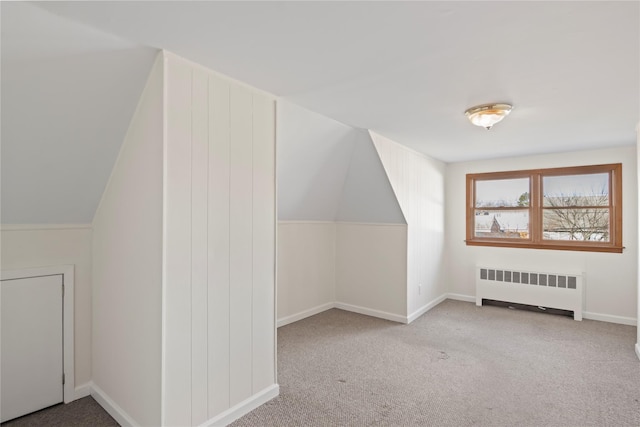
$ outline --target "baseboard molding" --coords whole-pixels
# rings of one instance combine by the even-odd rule
[[[466,295],[453,293],[448,293],[447,295],[447,299],[448,299],[467,302],[471,302],[475,303],[476,299],[475,296]]]
[[[200,427],[213,427],[226,426],[260,406],[279,395],[279,384],[275,384],[268,387],[241,402],[229,409],[201,424]]]
[[[636,343],[635,346],[635,351],[638,358],[639,360],[640,358],[640,343]]]
[[[428,303],[422,307],[410,314],[407,318],[407,324],[409,324],[442,302],[447,298],[447,294],[444,294],[439,297]]]
[[[110,415],[123,427],[139,427],[139,425],[118,405],[102,390],[98,386],[91,382],[91,395],[97,402]]]
[[[91,395],[92,388],[92,384],[90,381],[86,383],[79,386],[75,387],[74,394],[74,400],[80,399]]]
[[[588,312],[583,312],[583,318],[586,319],[606,322],[627,325],[633,326],[637,326],[637,320],[636,318],[605,314],[600,313]],[[464,295],[460,294],[449,293],[446,298],[450,299],[463,301],[470,302],[475,302],[475,296]]]
[[[336,305],[333,301],[329,303],[323,304],[318,306],[292,315],[286,316],[277,320],[277,326],[278,328],[314,315],[318,314],[322,312],[336,307]]]
[[[407,323],[407,319],[405,316],[372,309],[353,305],[340,302],[335,302],[335,308],[357,313],[371,316],[401,323]]]
[[[637,319],[629,317],[618,316],[598,313],[588,312],[583,312],[583,318],[587,319],[620,324],[633,326],[637,326]]]

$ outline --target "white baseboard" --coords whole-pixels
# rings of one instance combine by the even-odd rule
[[[477,297],[473,296],[460,294],[452,293],[448,293],[447,295],[447,299],[449,299],[467,302],[474,302],[475,304],[476,298]]]
[[[439,297],[428,303],[422,307],[410,314],[407,318],[406,324],[409,324],[424,314],[428,311],[442,302],[447,298],[447,294],[444,294]]]
[[[297,313],[292,315],[286,316],[277,320],[277,328],[295,322],[314,315],[322,312],[336,307],[335,302],[331,302]]]
[[[637,325],[637,319],[629,317],[618,316],[598,313],[588,312],[583,312],[583,318],[586,319],[601,321],[620,324],[635,326]]]
[[[401,323],[407,323],[407,318],[404,316],[396,314],[353,305],[340,302],[335,302],[335,308],[357,313],[371,316]]]
[[[635,346],[635,351],[638,358],[639,360],[640,358],[640,343],[636,343]]]
[[[123,427],[139,427],[139,424],[137,423],[102,390],[98,386],[91,382],[91,395],[105,410],[110,415]]]
[[[265,403],[279,395],[279,384],[274,384],[257,393],[225,411],[215,417],[208,420],[199,426],[202,427],[213,427],[226,426],[236,420],[250,412]]]
[[[92,385],[91,381],[86,383],[79,386],[75,387],[74,394],[74,400],[80,399],[91,395]]]

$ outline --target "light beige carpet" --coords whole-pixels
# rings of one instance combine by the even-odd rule
[[[3,423],[1,427],[117,427],[120,425],[90,396],[79,399],[68,404],[61,404]]]
[[[493,307],[477,307],[471,303],[446,300],[410,325],[404,325],[334,309],[278,329],[278,377],[280,396],[235,422],[233,426],[566,426],[640,426],[640,362],[635,355],[636,327],[585,320],[578,322],[566,317]]]

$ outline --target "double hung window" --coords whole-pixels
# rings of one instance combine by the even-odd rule
[[[609,252],[622,252],[622,164],[601,165],[475,174],[467,174],[467,245],[497,246]]]

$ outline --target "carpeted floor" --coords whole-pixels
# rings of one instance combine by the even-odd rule
[[[334,309],[278,329],[278,377],[280,396],[233,423],[233,427],[250,426],[640,426],[640,364],[634,352],[636,327],[585,320],[579,323],[570,318],[489,306],[477,307],[471,303],[447,300],[410,325],[404,325]]]
[[[86,397],[65,405],[61,404],[3,423],[1,427],[117,427],[120,425],[91,397]]]
[[[640,364],[634,352],[637,328],[587,320],[576,322],[570,318],[488,306],[477,308],[474,304],[447,300],[408,326],[334,309],[278,329],[278,377],[280,396],[233,423],[233,427],[254,426],[513,426],[640,426]],[[47,426],[52,427],[113,427],[118,425],[92,398],[87,397],[66,405],[60,405],[5,423],[1,427]]]

